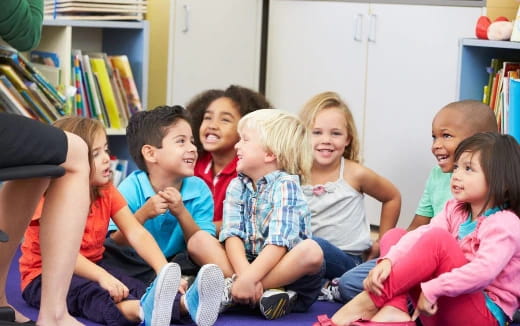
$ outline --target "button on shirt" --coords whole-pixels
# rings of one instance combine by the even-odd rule
[[[223,242],[230,237],[237,236],[243,240],[245,248],[247,254],[257,256],[266,244],[282,246],[290,250],[302,240],[311,237],[310,222],[311,214],[300,187],[299,177],[277,170],[261,178],[256,185],[256,190],[253,186],[253,181],[245,175],[239,174],[237,178],[233,179],[228,187],[224,204],[224,216],[222,229],[219,240]]]

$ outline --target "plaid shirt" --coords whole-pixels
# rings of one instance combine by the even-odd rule
[[[245,248],[247,254],[255,256],[259,254],[263,247],[268,244],[286,247],[289,251],[302,240],[311,237],[310,220],[311,214],[301,189],[298,176],[290,175],[285,172],[277,170],[261,178],[256,185],[255,191],[252,180],[244,174],[240,174],[228,185],[223,211],[223,223],[219,238],[222,243],[229,237],[237,236],[243,240]]]

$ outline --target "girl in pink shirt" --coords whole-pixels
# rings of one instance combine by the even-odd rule
[[[442,212],[430,223],[404,235],[379,262],[364,281],[364,291],[339,310],[330,320],[320,315],[318,325],[412,325],[419,315],[423,325],[505,325],[519,306],[520,292],[520,190],[520,147],[512,136],[493,133],[479,133],[461,142],[455,153],[455,166],[451,182],[451,188],[454,199],[449,201]],[[412,317],[407,312],[405,295],[409,295],[416,307]]]

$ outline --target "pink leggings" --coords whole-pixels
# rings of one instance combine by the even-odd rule
[[[388,278],[384,283],[384,289],[381,296],[369,293],[372,300],[377,307],[383,307],[387,304],[407,312],[407,295],[409,295],[415,306],[421,292],[420,283],[434,278],[443,273],[448,272],[467,263],[458,243],[449,232],[439,228],[433,228],[428,231],[411,247],[407,256],[392,267],[392,270]],[[447,325],[462,325],[497,326],[497,321],[487,308],[482,290],[472,293],[466,294],[455,297],[442,296],[437,300],[438,312],[430,317],[421,314],[421,320],[424,326]],[[387,253],[391,245],[396,243],[407,232],[402,229],[394,229],[387,232],[381,241],[381,251],[382,255]]]

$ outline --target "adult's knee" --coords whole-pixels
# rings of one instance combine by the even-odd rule
[[[68,144],[67,155],[66,161],[62,164],[68,172],[82,172],[88,174],[90,170],[89,162],[89,158],[88,147],[84,140],[79,136],[69,132],[65,132],[67,137]]]

